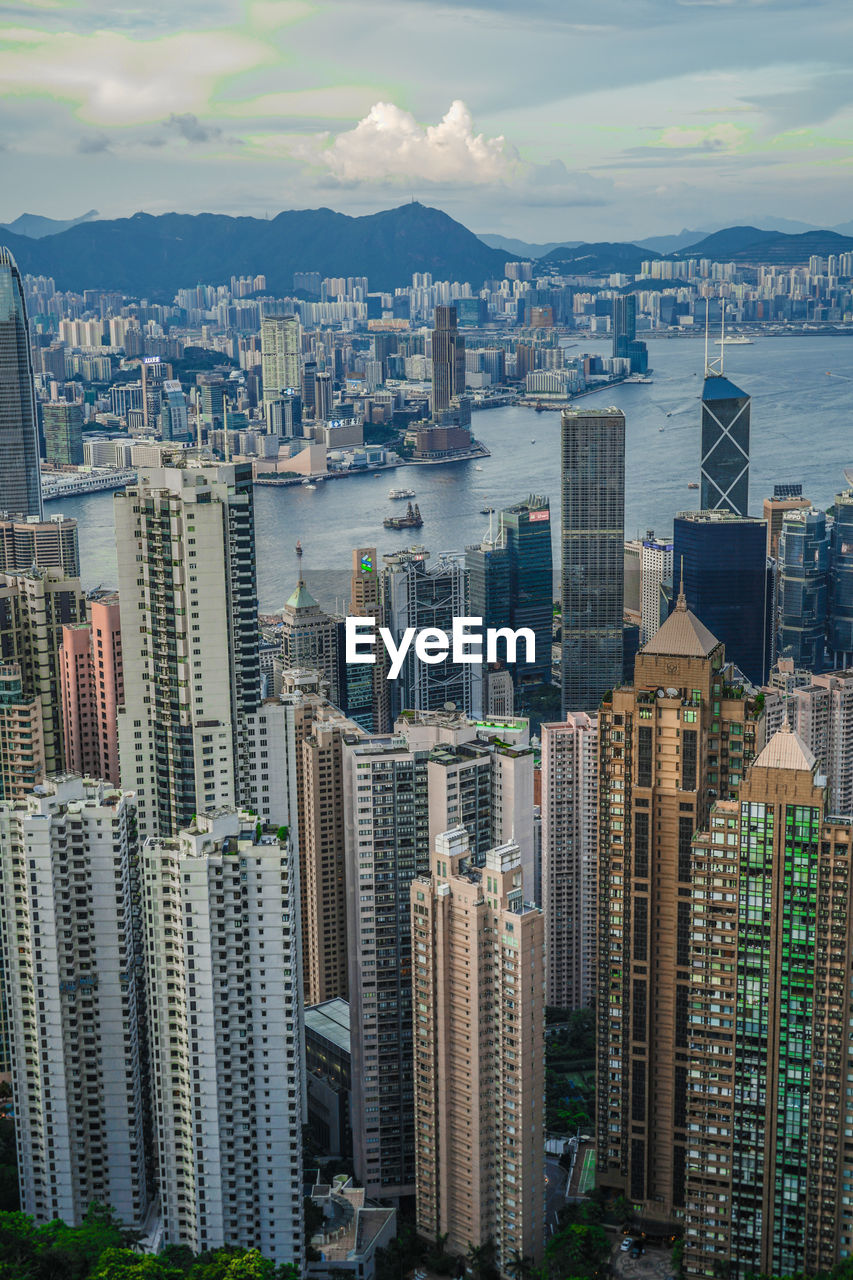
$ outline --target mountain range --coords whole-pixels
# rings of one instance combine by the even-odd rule
[[[643,260],[661,258],[709,258],[718,261],[785,266],[805,264],[813,253],[823,256],[853,249],[853,223],[829,230],[811,228],[793,233],[747,225],[649,238],[641,242],[562,242],[537,245],[498,236],[478,237],[442,211],[415,202],[359,218],[326,209],[284,211],[271,219],[208,214],[137,214],[123,219],[99,219],[94,210],[65,223],[26,213],[0,230],[0,239],[12,250],[23,272],[52,276],[61,290],[112,289],[136,298],[171,299],[179,288],[201,283],[225,283],[233,276],[265,274],[268,291],[279,295],[292,293],[294,271],[316,271],[322,276],[367,276],[371,290],[387,291],[410,283],[413,273],[431,272],[433,279],[467,281],[475,290],[487,279],[502,278],[507,258],[536,256],[543,267],[568,274],[637,273]]]

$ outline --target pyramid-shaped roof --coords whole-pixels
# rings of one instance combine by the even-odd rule
[[[770,739],[754,762],[754,768],[776,768],[812,772],[816,762],[816,757],[796,731],[792,730],[786,718],[781,728]]]
[[[317,602],[311,595],[302,579],[300,578],[296,588],[287,601],[285,607],[291,610],[310,609],[314,609],[318,608]]]
[[[717,648],[720,642],[700,620],[687,607],[684,595],[680,592],[676,607],[652,638],[640,651],[645,654],[665,656],[694,657],[707,657]]]
[[[705,378],[702,395],[703,401],[749,399],[748,395],[723,375],[711,374]]]

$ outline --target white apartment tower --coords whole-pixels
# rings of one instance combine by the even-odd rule
[[[543,724],[541,738],[542,799],[542,897],[545,919],[547,965],[546,974],[549,1006],[573,1010],[591,1005],[595,987],[597,880],[598,717],[578,712],[567,715],[566,721]]]
[[[93,1200],[111,1206],[126,1226],[142,1227],[151,1195],[146,1172],[140,987],[135,960],[135,865],[138,851],[133,798],[107,784],[68,775],[52,779],[23,799],[0,804],[0,930],[11,1051],[21,1208],[39,1223],[56,1219],[78,1226]]]
[[[786,713],[792,727],[798,733],[820,762],[822,772],[826,777],[829,811],[835,815],[853,815],[853,669],[813,675],[809,686],[794,689],[787,701]]]
[[[284,391],[301,388],[301,326],[297,316],[275,317],[267,316],[261,320],[261,356],[264,402],[278,400]]]
[[[142,469],[137,484],[114,497],[124,672],[125,705],[118,715],[121,783],[137,795],[140,833],[143,838],[175,835],[197,812],[242,804],[250,770],[245,724],[259,706],[260,678],[251,465],[212,464],[189,461],[186,465]]]
[[[277,1264],[303,1262],[301,1127],[303,1118],[304,1058],[297,858],[292,838],[279,839],[272,829],[258,831],[254,814],[219,811],[201,816],[175,839],[148,840],[141,855],[145,985],[150,1029],[149,1069],[165,1242],[187,1245],[196,1252],[229,1244],[256,1249]]]
[[[640,645],[645,645],[657,632],[660,626],[660,595],[662,583],[673,578],[673,541],[655,537],[653,531],[649,531],[642,541],[641,572],[641,630]]]

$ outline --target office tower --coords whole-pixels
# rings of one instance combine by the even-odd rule
[[[635,294],[624,294],[614,297],[612,307],[612,356],[630,360],[630,372],[645,374],[648,370],[648,354],[646,344],[636,339],[636,320],[637,300]]]
[[[164,382],[173,378],[172,366],[161,360],[159,356],[147,356],[142,359],[141,366],[143,425],[146,431],[153,434],[157,428],[162,406]]]
[[[4,446],[0,463],[0,512],[42,516],[38,432],[32,360],[22,278],[12,253],[0,244],[0,432]]]
[[[745,518],[748,512],[750,426],[750,397],[713,367],[707,365],[702,397],[700,475],[700,505],[702,510],[727,510]]]
[[[188,1245],[196,1253],[226,1245],[255,1248],[277,1264],[303,1262],[301,1125],[303,1120],[304,1045],[297,865],[293,841],[257,826],[255,815],[220,810],[199,816],[176,838],[147,840],[140,857],[141,897],[153,1129],[165,1243]]]
[[[162,384],[161,406],[159,420],[159,435],[163,441],[177,440],[182,441],[189,437],[189,427],[186,397],[179,380],[167,379]]]
[[[301,400],[305,416],[309,418],[316,418],[316,389],[317,365],[315,361],[307,361],[303,364],[301,379]]]
[[[330,701],[335,705],[339,704],[338,624],[336,619],[322,610],[307,588],[302,573],[302,547],[298,544],[297,549],[299,575],[297,585],[282,609],[282,661],[285,670],[313,669],[319,671],[327,682]]]
[[[836,671],[811,676],[809,683],[792,689],[784,701],[785,716],[818,761],[826,785],[828,803],[833,814],[853,815],[853,671]]]
[[[284,392],[299,392],[301,384],[301,374],[300,370],[302,337],[300,321],[296,316],[277,317],[273,316],[264,316],[261,321],[261,342],[263,397],[265,402],[279,399]]]
[[[51,567],[60,569],[70,577],[80,577],[77,520],[58,515],[43,519],[36,516],[16,518],[0,514],[0,573],[10,573],[29,570],[34,566],[39,569]]]
[[[682,592],[673,612],[636,658],[634,687],[617,688],[603,701],[599,714],[597,1049],[597,1179],[606,1192],[624,1195],[653,1219],[669,1221],[684,1209],[687,1153],[692,1143],[686,1120],[687,1079],[692,1064],[689,1047],[691,842],[695,831],[705,825],[711,801],[733,797],[760,740],[759,708],[726,665],[724,647],[688,608]]]
[[[190,464],[141,470],[137,484],[114,496],[125,699],[118,717],[122,783],[136,794],[142,837],[176,834],[198,812],[238,804],[250,773],[246,737],[246,718],[258,710],[260,685],[251,465],[245,464]]]
[[[352,1160],[352,1133],[350,1121],[351,1074],[350,1033],[350,1009],[346,1000],[335,998],[317,1005],[305,1007],[305,1029],[308,1135],[323,1154]]]
[[[490,667],[483,672],[483,715],[488,719],[512,718],[514,714],[514,688],[512,678],[509,672],[503,669]]]
[[[838,668],[853,666],[853,487],[836,495],[830,549],[829,614],[827,641],[832,665]]]
[[[679,512],[674,522],[673,573],[677,590],[682,579],[688,606],[725,645],[727,658],[739,668],[749,681],[758,686],[762,684],[773,661],[774,570],[766,555],[766,528],[763,520],[738,515],[722,508],[714,511]]]
[[[34,698],[25,696],[20,662],[0,662],[0,799],[16,800],[30,792],[37,783],[43,780],[45,771],[45,759],[40,702]]]
[[[455,306],[436,306],[435,311],[435,326],[432,332],[432,410],[434,415],[449,408],[451,400],[463,394],[465,389],[465,339],[457,330],[457,311]]]
[[[478,726],[455,712],[424,712],[400,718],[392,735],[343,739],[348,968],[352,1031],[353,1097],[353,1139],[355,1170],[368,1195],[394,1198],[414,1194],[415,1151],[412,1069],[411,947],[408,890],[414,876],[428,873],[430,846],[435,835],[462,820],[481,859],[487,849],[510,838],[515,825],[520,846],[532,848],[532,757],[527,747],[527,721],[491,727]]]
[[[468,585],[468,606],[471,616],[483,618],[483,629],[510,626],[510,562],[506,539],[500,527],[494,534],[490,533],[478,544],[465,547],[465,566]]]
[[[512,841],[487,851],[484,867],[473,868],[466,829],[456,827],[436,837],[430,875],[417,878],[411,886],[411,923],[413,954],[413,1002],[417,1008],[414,1076],[416,1129],[417,1231],[429,1239],[445,1238],[448,1253],[463,1255],[469,1247],[494,1242],[496,1267],[502,1276],[513,1275],[513,1260],[519,1255],[537,1263],[543,1256],[545,1229],[544,1118],[544,925],[542,912],[523,900],[519,849]]]
[[[82,405],[64,402],[50,402],[42,405],[42,417],[45,445],[45,455],[47,463],[59,467],[71,465],[79,466],[84,463],[82,434],[83,416]]]
[[[624,545],[624,605],[623,616],[639,624],[641,619],[642,603],[642,558],[643,540],[639,538],[627,539]],[[654,531],[648,531],[651,535]]]
[[[333,383],[331,374],[323,372],[317,372],[315,380],[315,418],[319,421],[328,421],[333,417],[334,399]]]
[[[623,662],[625,419],[620,409],[562,413],[562,552],[561,575],[562,617],[562,714],[576,710],[595,711],[604,693],[621,682]]]
[[[654,532],[650,530],[642,541],[641,564],[641,618],[640,643],[645,644],[655,635],[660,626],[662,606],[661,587],[663,583],[672,580],[673,572],[673,540],[656,538]]]
[[[17,663],[20,670],[23,703],[36,702],[40,719],[44,772],[48,775],[62,773],[65,767],[59,650],[65,624],[72,625],[86,620],[86,605],[78,578],[67,576],[58,567],[0,574],[0,645],[5,661]]]
[[[830,536],[827,531],[825,513],[807,508],[787,512],[782,521],[778,545],[777,590],[777,610],[778,624],[776,650],[778,654],[791,658],[797,668],[819,672],[824,669],[828,612],[829,557]]]
[[[535,638],[535,661],[518,660],[512,667],[516,684],[549,683],[551,672],[551,650],[553,627],[554,582],[553,577],[550,511],[548,498],[531,494],[527,500],[501,511],[500,522],[505,537],[510,569],[510,624],[513,629],[526,627],[533,631]]]
[[[353,699],[348,696],[347,713],[366,731],[376,733],[388,732],[391,726],[390,711],[390,691],[387,678],[388,656],[382,645],[376,652],[376,663],[359,668],[353,664],[347,669],[347,679],[358,679],[364,692],[360,707],[353,706]],[[384,576],[378,571],[376,551],[372,546],[353,549],[351,583],[350,616],[376,619],[376,626],[385,625]],[[366,708],[369,687],[370,713]]]
[[[768,525],[767,554],[775,559],[778,555],[779,539],[782,529],[783,520],[787,513],[803,509],[808,510],[811,506],[810,500],[802,498],[802,484],[776,484],[774,488],[773,497],[764,499],[762,516]]]
[[[541,732],[542,895],[547,947],[547,1005],[570,1011],[589,1006],[594,1000],[597,935],[597,889],[598,719],[583,712],[568,715],[565,722],[543,723]]]
[[[685,1274],[692,1277],[717,1277],[722,1266],[736,1280],[752,1275],[824,1274],[850,1255],[853,1236],[846,1195],[853,1163],[844,1134],[853,1114],[848,1082],[851,922],[850,858],[853,836],[850,821],[830,817],[824,781],[806,744],[786,725],[769,742],[747,772],[737,801],[719,801],[711,810],[709,830],[696,836],[693,847],[694,883],[691,912],[690,1071],[685,1111],[690,1133],[685,1214]]]
[[[80,1225],[92,1200],[111,1207],[126,1226],[139,1229],[145,1220],[152,1188],[148,1184],[143,1087],[143,1007],[135,963],[137,897],[133,869],[138,852],[132,797],[99,782],[63,777],[47,781],[37,793],[0,805],[0,925],[12,1058],[12,1073],[21,1209],[41,1223],[58,1219],[70,1225]]]
[[[225,396],[227,389],[226,382],[222,374],[208,373],[201,373],[196,376],[200,409],[204,425],[209,433],[223,428],[225,412]]]
[[[124,699],[119,598],[116,593],[105,593],[89,602],[89,622],[63,626],[59,660],[62,707],[65,769],[92,778],[107,780],[117,786],[120,780],[118,749],[118,709]]]
[[[398,646],[407,626],[417,629],[438,628],[451,635],[454,617],[469,616],[466,575],[462,556],[452,553],[441,554],[433,565],[428,564],[430,553],[421,547],[385,555],[387,594],[387,625]],[[412,645],[407,652],[400,675],[389,683],[393,715],[405,710],[433,710],[443,708],[448,701],[467,713],[479,712],[481,697],[481,666],[468,663],[453,663],[449,657],[440,663],[426,664],[418,658]]]

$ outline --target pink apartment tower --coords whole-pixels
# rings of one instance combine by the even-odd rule
[[[106,593],[89,601],[89,624],[64,625],[60,657],[61,690],[64,728],[65,764],[68,771],[112,782],[118,786],[120,782],[118,750],[117,711],[124,699],[119,600],[118,593]]]

